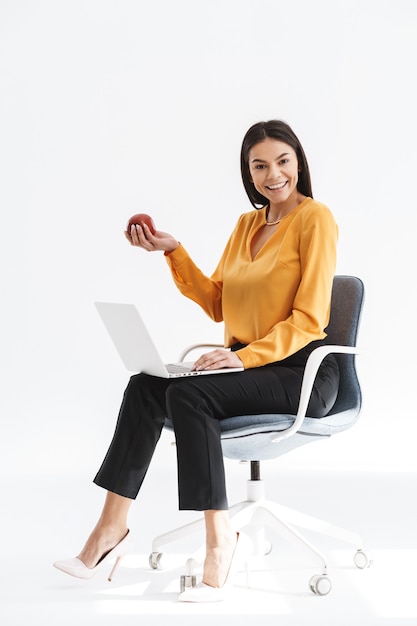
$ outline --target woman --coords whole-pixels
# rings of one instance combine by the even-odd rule
[[[222,599],[232,580],[234,571],[249,549],[247,538],[233,528],[229,519],[220,435],[220,420],[234,415],[255,413],[296,413],[304,366],[309,354],[324,338],[329,316],[331,292],[336,260],[337,226],[328,208],[313,200],[308,164],[300,142],[290,127],[281,120],[256,123],[246,132],[241,149],[241,170],[244,187],[255,209],[240,216],[213,276],[206,277],[193,262],[182,245],[170,234],[158,231],[154,235],[147,226],[133,226],[126,236],[131,245],[150,251],[163,251],[177,286],[182,293],[196,302],[216,321],[224,321],[226,349],[216,349],[202,355],[194,364],[195,369],[243,367],[243,372],[168,380],[141,374],[132,377],[125,391],[113,440],[94,482],[108,491],[101,517],[77,559],[55,563],[56,567],[76,576],[88,579],[104,561],[117,556],[116,565],[126,550],[129,537],[127,522],[128,511],[141,486],[167,415],[174,425],[177,448],[179,496],[179,509],[204,511],[206,530],[206,551],[202,583],[182,593],[179,599],[187,601],[212,601]],[[321,366],[314,388],[308,413],[317,417],[326,415],[335,401],[338,387],[338,371],[334,357],[328,357]]]

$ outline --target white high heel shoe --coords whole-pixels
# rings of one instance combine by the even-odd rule
[[[117,558],[112,568],[108,577],[108,581],[111,581],[114,574],[120,562],[127,552],[131,541],[129,529],[123,539],[111,550],[101,557],[95,567],[91,568],[87,567],[79,558],[73,558],[65,560],[57,561],[53,564],[54,567],[72,576],[83,579],[89,579],[93,577],[99,569],[111,560]]]
[[[247,581],[248,579],[248,561],[253,552],[254,547],[252,541],[246,534],[239,531],[236,545],[225,582],[222,587],[213,587],[201,582],[195,586],[187,589],[179,595],[179,600],[187,602],[217,602],[225,600],[233,584],[235,576],[240,568],[244,563],[246,567]]]

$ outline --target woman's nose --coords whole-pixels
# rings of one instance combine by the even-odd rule
[[[269,170],[269,178],[273,180],[277,180],[279,178],[281,171],[279,164],[272,164]]]

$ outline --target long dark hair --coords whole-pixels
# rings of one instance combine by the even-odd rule
[[[243,184],[250,201],[255,208],[259,208],[269,203],[268,199],[257,191],[251,179],[249,168],[249,153],[253,146],[261,142],[268,137],[285,143],[292,147],[296,154],[300,171],[297,186],[298,191],[302,194],[309,197],[313,197],[310,175],[307,159],[301,144],[297,137],[288,124],[280,120],[272,120],[265,122],[259,122],[250,127],[243,139],[241,150],[241,172]]]

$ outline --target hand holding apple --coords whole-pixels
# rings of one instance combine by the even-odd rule
[[[126,229],[130,234],[132,225],[138,225],[143,226],[143,224],[146,224],[150,230],[153,236],[156,232],[156,228],[153,219],[148,215],[144,213],[140,213],[132,216],[129,220]]]
[[[152,218],[148,215],[144,213],[140,213],[132,216],[129,220],[126,227],[125,235],[130,244],[148,251],[163,251],[168,253],[174,250],[178,247],[179,243],[173,236],[168,233],[157,231]],[[135,225],[140,225],[141,229],[131,228]],[[146,232],[144,226],[149,227],[149,232]]]

